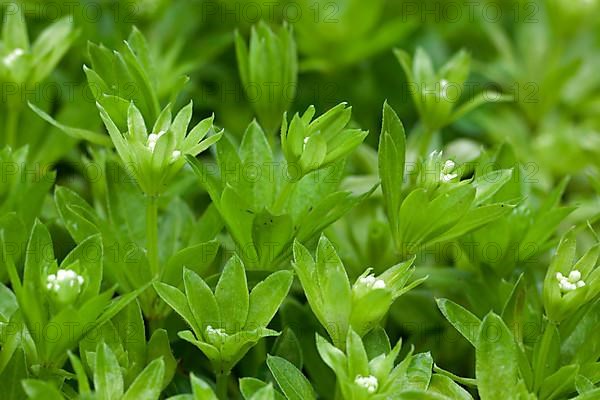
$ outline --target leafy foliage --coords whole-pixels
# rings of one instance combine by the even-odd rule
[[[342,0],[281,2],[234,0],[122,2],[2,2],[0,46],[0,386],[2,399],[341,400],[391,399],[450,400],[592,400],[600,398],[600,236],[600,154],[599,2],[562,0],[480,4]]]

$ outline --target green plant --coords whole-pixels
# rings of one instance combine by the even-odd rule
[[[459,2],[411,2],[342,0],[282,2],[231,0],[141,0],[130,2],[4,1],[0,6],[0,300],[0,395],[1,399],[338,400],[595,400],[600,398],[600,238],[597,234],[600,222],[600,90],[597,1]]]

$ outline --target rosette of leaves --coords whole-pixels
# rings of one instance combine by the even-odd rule
[[[543,292],[544,305],[548,319],[556,323],[577,315],[578,311],[584,309],[588,303],[595,301],[600,293],[600,268],[598,268],[598,262],[600,255],[600,244],[596,244],[592,247],[580,258],[576,260],[576,239],[575,230],[571,229],[562,238],[545,276]]]
[[[157,60],[157,56],[153,54],[144,36],[134,27],[128,39],[120,50],[111,50],[102,45],[88,43],[88,50],[91,66],[83,65],[91,95],[116,127],[123,133],[130,128],[129,122],[130,108],[133,102],[146,126],[154,124],[164,110],[161,106],[162,97],[166,97],[173,104],[189,77],[182,75],[189,67],[169,71],[169,79],[164,79],[159,75],[160,63],[173,61],[168,57],[163,57]],[[75,127],[61,123],[33,104],[29,104],[33,111],[46,121],[74,139],[81,140],[106,147],[117,146],[113,138],[108,137],[103,133],[91,129]],[[172,51],[176,51],[173,46]]]
[[[364,140],[369,132],[348,127],[352,113],[352,109],[342,102],[314,120],[315,109],[312,105],[301,115],[296,113],[289,124],[285,116],[281,129],[281,144],[283,152],[288,163],[298,170],[296,176],[302,177],[310,172],[329,166],[354,151]]]
[[[2,39],[0,43],[0,82],[5,87],[0,118],[5,128],[3,144],[16,147],[19,141],[28,135],[17,136],[24,104],[24,100],[29,93],[39,90],[38,84],[48,77],[75,40],[77,33],[73,28],[73,24],[70,18],[66,17],[58,20],[43,30],[32,44],[29,39],[27,27],[21,5],[17,1],[6,5],[4,12],[2,32]]]
[[[297,242],[294,243],[294,258],[293,265],[301,283],[310,306],[316,317],[329,334],[336,346],[343,348],[349,329],[356,331],[361,337],[376,327],[385,316],[395,299],[423,282],[427,278],[422,278],[409,283],[410,278],[414,270],[413,260],[398,264],[388,269],[376,278],[369,268],[351,285],[345,269],[333,246],[325,236],[321,236],[317,246],[316,261],[304,246]]]
[[[240,255],[248,269],[270,270],[283,268],[291,255],[291,245],[294,239],[304,242],[316,240],[321,232],[369,195],[371,191],[357,196],[348,191],[337,191],[343,172],[343,160],[339,160],[325,169],[318,169],[305,176],[301,175],[296,164],[280,161],[277,150],[273,151],[258,123],[254,122],[249,125],[238,148],[227,135],[218,142],[216,148],[218,170],[211,163],[188,157],[188,161],[210,196],[214,206],[219,213]],[[337,111],[335,118],[344,125]]]
[[[110,368],[121,372],[121,377],[117,377],[120,386],[126,388],[131,385],[149,364],[158,359],[162,359],[163,369],[163,377],[152,384],[157,383],[159,391],[165,389],[174,376],[177,362],[172,352],[167,331],[161,328],[148,329],[151,334],[146,334],[146,325],[142,316],[141,310],[137,302],[132,302],[109,321],[85,337],[79,344],[79,358],[87,375],[92,378],[97,367],[98,351],[101,346],[105,354],[109,351],[118,364],[118,368]],[[86,386],[84,382],[79,385],[80,389]],[[73,355],[69,355],[73,366]]]
[[[131,102],[128,108],[127,121],[127,129],[124,134],[111,118],[105,109],[99,103],[100,114],[108,131],[119,156],[125,166],[129,168],[143,192],[150,197],[160,196],[168,187],[169,183],[184,164],[184,155],[196,156],[205,150],[220,139],[222,133],[212,135],[205,139],[208,133],[212,131],[213,117],[202,120],[188,133],[188,126],[192,117],[193,104],[191,102],[186,106],[172,120],[171,105],[165,107],[154,123],[152,130],[148,131],[140,110]]]
[[[389,340],[385,332],[381,330],[363,340],[357,333],[350,329],[347,334],[346,345],[342,351],[317,334],[316,343],[318,351],[322,359],[334,372],[337,378],[339,390],[343,399],[348,400],[379,399],[433,399],[448,400],[453,399],[472,400],[472,396],[464,389],[445,375],[432,373],[433,361],[429,353],[413,354],[412,348],[400,363],[395,364],[401,349],[401,340],[392,349]]]
[[[283,113],[287,111],[293,100],[296,92],[298,67],[297,62],[296,46],[291,28],[286,25],[273,31],[266,23],[261,21],[256,27],[252,27],[249,46],[236,30],[236,52],[241,81],[244,86],[244,90],[261,124],[270,135],[274,134],[280,127]]]
[[[289,291],[293,277],[291,271],[279,271],[272,274],[254,287],[249,294],[244,264],[237,256],[233,256],[225,266],[214,291],[208,285],[205,281],[192,271],[185,269],[183,275],[185,293],[172,286],[158,282],[155,287],[161,298],[173,308],[185,321],[191,329],[179,332],[179,336],[199,348],[211,362],[218,377],[227,376],[240,359],[263,337],[276,336],[280,333],[266,328]]]
[[[359,62],[391,47],[415,28],[416,24],[411,19],[403,19],[402,24],[395,20],[386,18],[387,12],[387,3],[382,0],[375,0],[368,4],[355,0],[344,0],[332,2],[321,0],[314,2],[303,0],[296,3],[294,7],[286,7],[282,13],[295,28],[300,52],[305,56],[300,64],[301,70],[330,72]]]
[[[533,315],[529,316],[528,304],[532,301],[523,279],[519,279],[506,300],[501,315],[491,312],[481,319],[463,307],[447,299],[438,299],[438,306],[445,317],[457,331],[474,346],[476,361],[475,375],[477,388],[481,398],[498,399],[506,398],[535,399],[569,398],[592,399],[600,393],[594,386],[597,382],[595,361],[599,355],[596,349],[597,338],[592,327],[598,309],[597,305],[588,308],[584,307],[572,313],[570,319],[558,324],[542,317],[542,311],[539,306],[533,311]],[[525,326],[535,326],[535,336],[527,332]],[[461,381],[469,382],[470,380],[463,378],[457,378]],[[559,281],[551,282],[558,287]]]
[[[536,174],[538,170],[538,164],[520,164],[511,146],[505,145],[486,152],[476,161],[475,175],[485,176],[484,170],[496,165],[501,170],[513,168],[512,177],[487,202],[492,203],[516,203],[515,207],[498,219],[487,225],[464,235],[457,240],[460,250],[456,257],[460,258],[462,266],[473,270],[488,269],[503,278],[507,278],[524,266],[534,265],[557,241],[555,233],[560,224],[576,209],[572,205],[563,205],[561,200],[569,181],[568,177],[561,180],[549,191],[537,189],[540,180]],[[496,249],[494,253],[486,254],[492,248]],[[480,305],[484,308],[486,303],[481,300]],[[483,300],[481,294],[472,293]]]
[[[101,326],[108,321],[146,288],[142,286],[124,296],[113,299],[114,288],[101,292],[103,246],[99,236],[91,236],[72,250],[58,266],[54,257],[53,246],[49,232],[43,224],[35,222],[27,246],[22,279],[10,256],[6,261],[11,284],[20,310],[12,315],[10,323],[17,328],[6,340],[1,351],[0,359],[7,360],[21,348],[25,350],[28,364],[36,374],[53,373],[63,365],[67,358],[67,351],[74,348],[87,333]],[[57,331],[55,336],[50,335],[50,329]],[[5,234],[2,243],[7,243]],[[23,335],[29,339],[23,341]]]
[[[410,174],[405,174],[406,150],[406,141],[403,125],[394,111],[386,102],[383,113],[383,122],[379,145],[378,162],[385,209],[397,250],[402,256],[408,256],[433,244],[452,240],[486,225],[500,218],[514,207],[504,202],[492,202],[494,195],[512,178],[512,169],[483,169],[470,179],[462,179],[466,166],[459,166],[451,159],[444,160],[442,152],[433,152],[428,157],[417,162],[416,167]]]
[[[92,371],[91,376],[94,387],[91,387],[83,365],[77,356],[69,353],[70,361],[75,371],[75,376],[77,381],[79,398],[99,398],[108,400],[159,399],[162,389],[162,380],[165,370],[165,363],[163,358],[157,358],[149,362],[147,366],[139,373],[131,383],[125,383],[122,369],[117,356],[106,343],[98,343],[94,352],[88,353],[88,357],[94,360],[90,367]],[[70,394],[63,393],[50,382],[41,380],[29,379],[23,381],[24,390],[30,399],[35,400],[47,399],[54,400],[62,400],[70,398]]]
[[[394,52],[406,75],[410,92],[419,115],[422,128],[419,150],[421,155],[427,152],[431,144],[432,137],[441,129],[457,120],[480,105],[490,102],[504,101],[509,98],[490,90],[485,90],[477,94],[471,92],[465,84],[470,72],[471,57],[465,50],[460,51],[436,71],[430,57],[423,49],[417,48],[414,59],[404,51],[397,49]],[[461,99],[466,94],[472,97],[459,105]]]

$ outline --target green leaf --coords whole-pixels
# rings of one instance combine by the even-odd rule
[[[157,359],[162,359],[164,363],[164,374],[162,382],[161,389],[165,389],[173,378],[177,366],[177,362],[171,350],[167,331],[163,329],[157,329],[152,335],[147,345],[147,363]]]
[[[29,107],[41,118],[64,133],[73,138],[79,140],[84,140],[94,144],[108,147],[112,147],[112,142],[109,137],[104,134],[89,130],[65,125],[57,121],[44,111],[30,102],[28,102]]]
[[[389,354],[392,350],[389,338],[384,328],[377,326],[368,333],[363,339],[363,343],[368,356],[368,359],[371,360],[382,354]]]
[[[94,372],[94,388],[99,399],[104,400],[110,400],[120,398],[123,394],[124,387],[121,369],[116,357],[109,347],[104,343],[99,343],[97,348]]]
[[[490,171],[481,176],[476,177],[472,184],[476,188],[475,204],[481,204],[485,202],[500,190],[513,176],[513,169],[504,169],[502,170],[496,170]]]
[[[253,288],[249,296],[249,302],[247,318],[244,327],[246,330],[250,330],[267,326],[277,311],[279,307],[287,295],[293,280],[293,274],[289,271],[279,271],[274,273],[258,284]]]
[[[154,400],[159,398],[161,391],[161,385],[164,375],[164,363],[161,357],[152,361],[135,380],[121,399],[122,400],[135,400],[139,399],[150,400]]]
[[[65,227],[73,238],[78,244],[90,236],[99,233],[99,230],[93,221],[88,218],[91,216],[97,217],[95,211],[83,198],[69,188],[61,186],[57,186],[54,194],[54,198],[58,213]]]
[[[275,398],[275,391],[273,388],[272,384],[268,384],[268,385],[263,388],[262,388],[255,393],[250,397],[250,400],[274,400]]]
[[[268,356],[267,364],[276,381],[288,400],[306,400],[315,399],[315,396],[312,387],[304,375],[290,362],[282,358],[274,356]]]
[[[44,29],[36,39],[31,49],[33,70],[29,78],[33,82],[39,82],[46,78],[54,69],[76,38],[78,32],[73,30],[73,20],[69,17],[63,17]]]
[[[439,309],[447,320],[453,325],[455,329],[465,337],[472,345],[476,347],[479,333],[481,325],[481,321],[472,313],[461,306],[447,299],[437,299],[436,301]]]
[[[25,19],[21,6],[17,3],[13,3],[9,5],[10,9],[5,10],[3,21],[2,37],[3,45],[10,51],[19,48],[26,51],[29,50],[29,41]]]
[[[303,353],[300,341],[292,329],[286,326],[283,330],[280,336],[275,340],[271,354],[283,358],[290,362],[301,370],[303,367]]]
[[[2,398],[8,400],[22,400],[25,396],[21,382],[22,380],[27,379],[29,375],[26,362],[24,351],[18,348],[13,354],[10,360],[0,374],[0,383],[2,387]]]
[[[406,373],[407,377],[406,388],[409,390],[422,390],[424,391],[428,389],[432,375],[433,361],[430,353],[420,353],[412,356]]]
[[[88,379],[84,368],[81,362],[78,357],[74,355],[70,350],[68,353],[70,362],[72,366],[76,376],[78,385],[78,392],[82,395],[89,395],[91,392]]]
[[[218,398],[215,394],[211,387],[203,380],[197,377],[192,373],[190,377],[193,396],[193,400],[218,400]]]
[[[192,329],[197,330],[197,324],[193,314],[189,307],[187,298],[181,291],[174,287],[160,282],[154,284],[154,288],[158,294],[171,308],[177,312]]]
[[[239,156],[243,165],[239,182],[238,191],[247,201],[253,210],[258,211],[262,208],[270,206],[274,201],[275,180],[271,171],[273,160],[272,152],[266,137],[263,131],[255,120],[248,127],[243,137],[240,147],[240,152]]]
[[[504,400],[512,398],[514,388],[517,384],[518,378],[518,356],[516,344],[510,331],[498,315],[491,313],[483,319],[476,343],[476,375],[479,393],[482,398],[488,400]]]
[[[30,400],[64,400],[65,398],[58,389],[56,389],[51,383],[44,381],[31,379],[27,379],[22,381],[22,385],[27,395]],[[23,397],[19,397],[19,399],[23,399]]]
[[[570,364],[562,367],[557,371],[545,379],[540,388],[540,398],[548,399],[561,398],[571,393],[574,386],[575,379],[581,366],[574,364]]]
[[[560,335],[557,327],[553,323],[548,323],[544,331],[543,335],[539,338],[534,347],[532,363],[532,367],[534,374],[534,390],[537,391],[541,386],[544,379],[556,371],[558,368],[560,360]]]
[[[431,379],[430,384],[428,390],[431,392],[438,393],[451,399],[456,400],[472,400],[473,398],[468,392],[448,377],[443,375],[438,374],[434,374]]]
[[[392,232],[396,234],[398,227],[398,215],[400,211],[401,195],[404,173],[406,140],[404,128],[400,120],[394,110],[385,102],[383,110],[383,120],[378,153],[378,165],[385,205],[389,221],[392,228]]]
[[[209,325],[214,328],[222,326],[222,321],[221,314],[215,296],[207,284],[197,274],[186,268],[184,271],[184,282],[188,304],[195,323],[192,328],[197,327],[196,331],[199,335]]]
[[[257,392],[267,386],[267,383],[254,378],[241,378],[240,381],[240,390],[244,399],[249,400]],[[278,392],[275,392],[275,397],[274,395],[275,400],[287,400],[284,396]]]
[[[273,265],[273,263],[290,242],[293,234],[293,221],[290,215],[286,214],[279,216],[273,215],[265,209],[256,215],[253,221],[252,230],[253,241],[260,260],[258,268],[267,270],[279,267],[278,265]]]
[[[215,297],[222,317],[221,324],[224,329],[228,332],[238,332],[245,325],[248,314],[249,304],[249,296],[246,276],[244,267],[241,260],[235,254],[227,263],[224,268],[215,291]]]
[[[346,344],[346,352],[348,367],[348,374],[351,376],[369,376],[369,361],[361,338],[354,330],[349,329]]]

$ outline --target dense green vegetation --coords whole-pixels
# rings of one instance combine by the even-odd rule
[[[212,399],[281,400],[332,399],[518,400],[600,399],[600,237],[600,4],[595,0],[388,1],[384,0],[193,0],[57,1],[1,1],[0,82],[0,398],[4,399]]]

